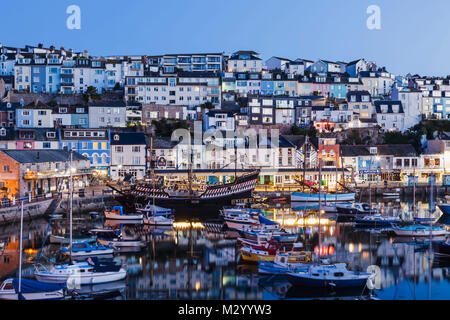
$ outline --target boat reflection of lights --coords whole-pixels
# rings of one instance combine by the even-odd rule
[[[23,252],[29,255],[32,255],[38,253],[38,251],[39,250],[30,248],[28,249],[23,250]]]
[[[307,219],[302,218],[296,219],[291,218],[287,219],[276,219],[276,223],[277,222],[284,226],[304,226],[302,225],[309,226],[314,226],[319,225],[319,219],[317,218],[305,218]],[[323,225],[328,225],[332,222],[329,219],[323,218],[321,219],[320,220],[320,224]]]
[[[334,255],[335,251],[335,249],[333,245],[328,245],[330,246],[321,246],[320,253],[321,256],[327,256]],[[314,252],[317,256],[319,253],[319,249],[317,245],[314,249]]]
[[[353,243],[349,243],[348,250],[350,253],[353,253],[354,249],[354,247]]]
[[[173,228],[176,229],[185,229],[189,228],[198,229],[204,229],[204,227],[202,223],[198,222],[176,222],[173,224]]]

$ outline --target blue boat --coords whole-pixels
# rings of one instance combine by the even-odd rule
[[[379,227],[383,227],[390,226],[396,224],[400,222],[400,219],[397,217],[391,217],[383,216],[380,214],[374,214],[376,215],[372,215],[361,217],[359,217],[355,218],[355,223],[360,226]]]
[[[311,256],[305,255],[299,252],[298,253],[294,252],[283,253],[277,252],[274,261],[258,261],[258,272],[263,274],[284,275],[289,272],[307,272],[312,264],[308,263]]]
[[[408,226],[400,228],[393,228],[394,233],[398,236],[417,237],[438,236],[445,236],[447,232],[445,228],[438,226],[432,226],[432,227],[424,225],[410,225],[412,226]]]
[[[94,245],[86,241],[82,242],[76,242],[72,244],[72,257],[88,256],[105,255],[109,255],[114,253],[114,249],[112,247],[108,247],[98,244]],[[70,247],[64,247],[59,250],[65,255],[70,255]]]
[[[334,287],[338,288],[355,287],[364,287],[373,274],[371,273],[350,271],[346,268],[346,264],[334,264],[332,265],[313,265],[305,272],[288,272],[287,274],[289,282],[294,286],[317,287]]]
[[[57,300],[64,299],[65,295],[64,289],[66,288],[66,284],[59,284],[43,283],[38,281],[27,279],[20,279],[20,295],[19,292],[19,279],[15,278],[11,278],[4,281],[0,286],[0,299],[3,300]]]
[[[438,205],[439,209],[443,212],[444,215],[446,215],[450,216],[450,204],[440,204],[442,205]]]
[[[355,200],[356,194],[354,193],[340,193],[334,194],[326,193],[322,193],[320,199],[321,201],[328,202],[349,202]],[[291,202],[319,202],[319,193],[310,193],[292,192],[291,197]]]

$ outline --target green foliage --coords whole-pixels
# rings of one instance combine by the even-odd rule
[[[96,88],[92,86],[89,86],[86,90],[84,94],[83,95],[83,100],[88,103],[89,99],[96,100],[100,100],[101,98],[101,97],[98,93]]]
[[[209,110],[214,108],[214,106],[211,102],[207,101],[209,102],[206,102],[200,105],[200,106],[202,109],[205,108]]]
[[[170,122],[165,119],[163,119],[159,121],[154,120],[153,119],[152,124],[155,128],[155,133],[157,137],[171,137],[173,131],[180,128],[185,129],[189,128],[188,127],[186,120],[170,121]]]
[[[120,90],[121,88],[121,86],[119,82],[118,81],[115,85],[113,90]]]
[[[54,107],[58,105],[57,104],[56,100],[53,100],[49,102],[46,104],[50,107]]]
[[[313,127],[309,128],[311,129],[306,129],[300,128],[294,125],[294,126],[291,127],[291,131],[293,135],[297,135],[308,136],[312,138],[316,137],[317,136],[317,132],[315,128]]]
[[[360,133],[357,129],[351,129],[346,138],[341,144],[346,145],[359,145],[363,144]]]
[[[434,132],[440,133],[450,131],[450,121],[446,120],[432,120],[430,121],[423,121],[413,127],[409,129],[404,133],[396,132],[388,132],[384,134],[383,138],[384,144],[412,144],[417,151],[421,151],[421,140],[423,135],[426,135],[427,139],[430,140],[434,138]]]

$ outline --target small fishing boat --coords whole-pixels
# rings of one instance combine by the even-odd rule
[[[127,274],[126,270],[122,268],[121,264],[117,264],[113,261],[100,261],[96,257],[87,259],[85,262],[78,262],[71,264],[54,265],[50,270],[40,265],[36,265],[35,277],[39,281],[53,283],[70,283],[82,285],[87,284],[94,284],[111,282],[121,280],[125,278]]]
[[[322,193],[320,198],[321,201],[330,202],[347,202],[355,200],[356,194],[354,193],[338,193],[334,194],[328,193]],[[319,202],[319,193],[310,193],[292,192],[291,197],[291,202]]]
[[[136,209],[136,211],[144,216],[169,216],[174,214],[174,210],[172,209],[165,208],[148,203],[144,208],[140,208],[139,205]]]
[[[371,273],[349,271],[344,263],[338,264],[325,265],[319,264],[310,266],[306,272],[287,272],[289,282],[294,286],[317,287],[364,287],[369,279],[374,275]]]
[[[75,257],[93,256],[100,255],[109,255],[115,253],[113,248],[87,242],[74,242],[72,245],[72,256]],[[70,247],[64,247],[60,249],[60,250],[63,255],[70,256]]]
[[[62,244],[66,245],[70,243],[70,239],[69,235],[60,236],[58,235],[53,235],[53,234],[49,236],[50,242],[50,243],[55,244]],[[91,243],[96,241],[98,239],[94,236],[82,235],[73,235],[72,240],[78,242],[87,242]]]
[[[157,206],[149,203],[145,208],[137,208],[136,210],[144,216],[144,224],[149,225],[173,226],[174,221],[171,217],[174,213],[174,209],[169,209]]]
[[[135,238],[122,235],[122,233],[118,231],[110,229],[91,229],[90,232],[97,235],[98,242],[104,246],[112,247],[118,251],[122,251],[124,247],[125,248],[141,248],[145,246],[145,242]]]
[[[410,225],[412,226],[408,226],[399,228],[393,228],[394,233],[398,236],[415,237],[426,237],[431,235],[432,236],[445,236],[447,232],[445,228],[439,226],[435,226],[429,227],[431,226],[417,225]]]
[[[149,225],[168,226],[172,226],[174,222],[174,219],[169,218],[162,216],[148,216],[144,218],[144,224]]]
[[[401,220],[397,217],[389,217],[383,216],[380,214],[374,214],[376,215],[371,215],[362,217],[358,217],[355,219],[355,223],[359,226],[372,227],[382,227],[389,226],[394,224],[398,224]]]
[[[384,194],[383,192],[383,197],[391,198],[395,198],[400,197],[400,193],[393,193],[385,192]]]
[[[267,261],[258,261],[258,272],[262,274],[269,274],[282,275],[288,272],[306,272],[309,268],[309,263],[311,260],[311,255],[306,255],[302,252],[297,252],[293,252],[283,253],[277,252],[277,253],[273,262]]]
[[[284,253],[293,255],[293,261],[301,261],[306,262],[310,261],[311,257],[311,253],[304,250],[302,244],[294,244],[291,251],[288,251],[278,245],[271,243],[267,243],[266,245],[260,246],[246,246],[240,249],[241,256],[244,261],[252,262],[265,261],[274,261],[277,253]]]
[[[283,230],[244,230],[239,232],[242,238],[252,240],[260,243],[265,242],[273,241],[283,243],[292,243],[296,242],[298,238],[298,234],[288,233]]]
[[[438,205],[439,209],[441,210],[444,215],[446,215],[450,216],[450,203],[446,203],[448,204],[442,204]]]
[[[355,203],[348,205],[347,203],[346,205],[340,204],[336,205],[337,214],[337,218],[338,222],[354,222],[357,217],[362,217],[377,214],[376,210],[372,209],[370,205],[365,203]]]
[[[5,280],[0,286],[0,299],[3,300],[59,300],[65,298],[65,284],[51,284],[43,283],[38,281],[27,279],[20,279],[20,295],[19,292],[19,279],[15,278],[11,278]]]
[[[123,207],[121,206],[115,206],[110,210],[112,211],[105,211],[105,215],[106,219],[120,220],[124,220],[131,221],[129,220],[136,221],[142,221],[143,219],[143,215],[141,214],[124,214],[123,211]]]
[[[244,212],[240,211],[236,212],[232,211],[234,212],[228,211],[230,212],[223,212],[223,218],[225,221],[228,228],[232,230],[241,230],[249,226],[256,226],[260,224],[258,219],[257,216]]]

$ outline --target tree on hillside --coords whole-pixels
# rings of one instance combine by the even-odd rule
[[[101,97],[98,93],[96,88],[93,86],[89,86],[83,94],[83,99],[86,103],[87,102],[91,99],[92,100],[100,100],[101,98]]]
[[[153,119],[152,124],[155,128],[155,135],[158,137],[171,137],[172,133],[177,129],[187,129],[188,127],[187,121],[183,120],[171,121],[170,122],[165,119],[158,120],[160,121],[154,120]]]
[[[346,140],[345,138],[342,142],[342,144],[347,145],[361,145],[362,143],[362,141],[361,136],[359,131],[355,129],[351,129],[347,135]]]
[[[306,129],[300,128],[294,125],[294,126],[291,127],[291,131],[293,135],[297,135],[308,136],[312,138],[316,137],[317,136],[317,132],[315,128],[313,127],[309,128],[311,129]]]

